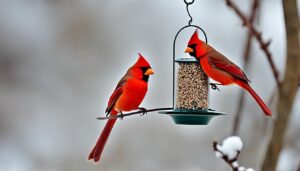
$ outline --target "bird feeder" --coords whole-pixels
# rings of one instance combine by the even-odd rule
[[[185,26],[180,29],[175,36],[173,43],[173,98],[172,108],[159,108],[142,111],[133,112],[125,114],[106,117],[100,117],[97,119],[108,119],[121,117],[137,114],[148,112],[152,112],[157,111],[160,113],[168,115],[173,119],[176,124],[195,125],[207,125],[213,117],[226,114],[213,110],[208,107],[208,99],[209,87],[208,78],[201,67],[200,63],[195,58],[191,57],[184,57],[180,58],[176,57],[175,48],[176,50],[176,41],[178,36],[184,29],[191,28],[197,29],[201,30],[205,37],[205,41],[207,44],[207,37],[203,29],[195,25],[191,25],[192,21],[192,17],[189,12],[189,5],[193,4],[194,0],[187,2],[187,0],[184,0],[186,6],[187,12],[190,18],[188,25]],[[216,85],[215,85],[213,89],[216,89]]]
[[[206,44],[207,42],[207,38],[205,33],[203,29],[198,26],[190,24],[189,21],[189,25],[185,26],[178,31],[173,42],[173,109],[166,111],[160,111],[160,113],[169,115],[173,119],[176,124],[195,125],[207,125],[212,118],[220,115],[224,115],[224,113],[218,112],[212,109],[208,108],[208,99],[209,87],[208,78],[201,67],[200,63],[195,58],[189,57],[184,57],[180,58],[176,57],[175,48],[176,50],[176,42],[177,38],[181,31],[185,29],[190,27],[198,29],[202,31],[205,37]]]

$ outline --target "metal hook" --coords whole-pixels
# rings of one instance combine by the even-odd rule
[[[194,0],[190,1],[192,2],[187,2],[187,0],[184,0],[184,1],[186,5],[186,9],[188,14],[190,18],[189,22],[188,23],[190,26],[191,24],[193,20],[193,19],[189,11],[189,5],[193,4],[194,2]]]
[[[194,3],[194,0],[190,1],[192,2],[187,2],[187,0],[184,0],[184,2],[188,5],[190,5]]]

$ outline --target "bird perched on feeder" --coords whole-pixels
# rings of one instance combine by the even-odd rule
[[[143,100],[146,94],[148,87],[148,80],[150,75],[154,74],[153,70],[152,70],[150,65],[140,53],[137,62],[133,66],[129,68],[127,72],[122,78],[117,85],[108,102],[106,110],[106,114],[112,116],[116,115],[125,111],[129,111],[138,109],[145,110],[144,108],[139,108],[139,106]],[[98,139],[96,144],[88,156],[88,160],[92,160],[96,163],[99,161],[103,150],[111,131],[117,119],[113,118],[108,120],[99,138]]]
[[[187,53],[194,57],[199,61],[201,66],[206,74],[211,78],[216,81],[220,83],[219,85],[225,85],[236,84],[246,90],[251,94],[263,111],[267,117],[273,116],[271,112],[262,100],[253,89],[249,86],[250,81],[245,74],[241,69],[222,54],[217,51],[212,47],[199,39],[198,34],[198,30],[196,30],[189,40],[188,45],[185,51]]]

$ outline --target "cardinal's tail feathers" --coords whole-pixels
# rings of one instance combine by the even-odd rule
[[[258,95],[252,88],[248,83],[242,82],[238,82],[238,85],[247,90],[253,97],[261,108],[266,116],[269,117],[273,116],[272,115],[271,111],[269,109],[263,101]]]
[[[95,163],[99,162],[101,155],[108,138],[115,123],[117,119],[115,118],[111,119],[109,119],[106,124],[101,134],[96,143],[96,144],[90,153],[88,157],[88,160],[94,160]],[[111,115],[115,115],[118,113],[115,111],[113,111],[109,114]]]

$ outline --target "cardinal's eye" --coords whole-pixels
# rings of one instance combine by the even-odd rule
[[[190,48],[194,49],[196,46],[196,44],[193,44],[189,46]]]
[[[149,68],[150,67],[140,67],[143,72],[146,72]]]

